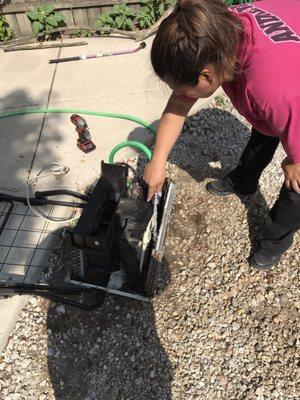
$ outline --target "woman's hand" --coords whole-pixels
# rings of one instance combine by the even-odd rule
[[[293,190],[297,193],[300,193],[300,163],[296,163],[294,165],[287,157],[283,160],[282,164],[282,168],[284,172],[285,176],[285,184],[288,189]]]
[[[148,185],[149,186],[148,191],[147,201],[151,200],[155,193],[160,193],[162,192],[162,188],[165,178],[166,173],[165,170],[165,164],[161,162],[152,159],[147,165],[144,172],[144,180]]]

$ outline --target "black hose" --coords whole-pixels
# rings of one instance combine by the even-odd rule
[[[84,201],[88,201],[90,197],[90,196],[82,194],[81,193],[70,190],[64,189],[59,189],[55,190],[41,191],[36,191],[35,193],[35,197],[38,198],[50,197],[52,196],[67,195],[72,196],[72,197],[80,199]]]
[[[62,206],[71,207],[84,208],[85,204],[84,203],[72,202],[68,202],[56,200],[52,200],[45,198],[29,198],[30,205],[37,206],[55,205]],[[27,199],[26,197],[20,197],[11,195],[4,193],[0,193],[0,202],[3,201],[10,202],[14,201],[22,203],[26,206],[28,204]]]

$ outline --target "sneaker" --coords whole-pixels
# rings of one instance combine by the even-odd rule
[[[237,194],[237,193],[234,189],[232,183],[228,177],[224,177],[224,178],[215,181],[209,182],[206,186],[206,190],[210,193],[214,195],[221,196],[226,196],[232,194]]]
[[[282,255],[276,256],[272,256],[268,255],[261,249],[259,249],[259,250],[255,252],[249,261],[250,266],[254,268],[254,269],[267,271],[269,270],[278,263],[281,256]]]

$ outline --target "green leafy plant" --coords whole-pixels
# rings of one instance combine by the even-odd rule
[[[110,13],[104,13],[100,14],[96,22],[96,25],[99,29],[100,27],[100,32],[103,33],[103,31],[101,31],[101,28],[106,27],[111,28],[115,28],[116,26],[114,19],[110,16]]]
[[[145,29],[149,27],[157,21],[161,17],[165,10],[176,3],[176,0],[140,0],[141,9],[138,11],[134,11],[124,3],[115,5],[111,11],[106,13],[100,14],[97,21],[97,26],[103,34],[106,31],[101,31],[103,27],[125,30],[131,30],[135,28],[140,29]]]
[[[246,3],[250,3],[253,1],[251,0],[225,0],[226,4],[229,6],[241,4]]]
[[[14,33],[13,29],[9,27],[9,25],[6,20],[4,16],[0,16],[0,41],[6,41],[14,38]]]
[[[64,16],[55,11],[53,5],[48,4],[38,7],[37,7],[26,13],[32,22],[32,26],[35,33],[37,34],[46,32],[58,27],[59,26],[65,25],[65,21]]]
[[[135,20],[138,26],[142,29],[146,29],[150,27],[155,21],[152,15],[146,11],[143,10],[138,13],[137,14]]]
[[[221,107],[225,105],[225,97],[221,95],[218,95],[214,97],[214,101],[216,105],[217,106]]]
[[[129,7],[125,4],[118,4],[113,7],[113,8],[111,12],[111,15],[114,19],[117,28],[125,30],[133,28],[132,27],[132,21],[135,17],[136,13]]]
[[[140,0],[142,7],[141,11],[137,13],[137,19],[139,22],[140,28],[147,28],[156,22],[163,14],[169,7],[173,6],[176,2],[176,0]],[[149,21],[151,23],[146,26],[141,26],[143,25]]]
[[[97,20],[97,27],[101,29],[101,28],[106,27],[118,29],[123,30],[129,30],[133,28],[133,21],[136,15],[136,13],[129,7],[125,4],[116,4],[110,12],[101,14],[100,15]]]

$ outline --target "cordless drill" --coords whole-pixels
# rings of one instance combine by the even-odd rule
[[[79,149],[86,153],[93,151],[96,147],[94,143],[92,142],[91,137],[90,131],[89,131],[86,120],[80,116],[76,114],[73,114],[70,119],[72,123],[76,126],[76,131],[78,134],[77,145]]]

